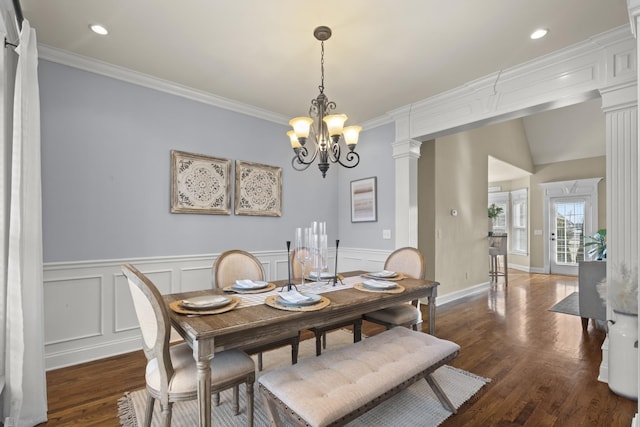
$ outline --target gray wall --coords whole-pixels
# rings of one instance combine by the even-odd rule
[[[391,250],[395,249],[395,162],[393,158],[392,144],[395,138],[395,126],[391,123],[362,132],[357,150],[362,157],[359,166],[353,169],[347,169],[341,168],[339,177],[338,192],[340,205],[339,224],[341,246]],[[351,223],[350,194],[350,181],[373,176],[377,177],[377,222],[371,222]],[[391,240],[382,240],[382,229],[391,229]]]
[[[315,165],[305,172],[294,171],[290,165],[292,153],[285,133],[288,127],[48,61],[41,60],[39,66],[41,108],[44,262],[56,262],[217,253],[230,248],[242,248],[252,251],[285,249],[285,241],[293,239],[293,229],[316,219],[327,220],[330,242],[338,237],[338,224],[350,226],[348,209],[343,214],[344,190],[348,198],[348,183],[333,165],[326,178],[322,178]],[[235,160],[251,161],[282,167],[283,184],[282,217],[263,217],[181,214],[170,214],[170,153],[173,149]],[[340,230],[350,245],[385,248],[383,244],[362,234],[372,226],[359,225],[352,231]],[[373,139],[384,141],[386,146],[379,150],[365,143],[367,156],[390,155],[393,126],[369,133]],[[393,160],[368,158],[348,176],[366,177],[378,174],[376,168]],[[385,196],[391,210],[393,182],[379,181],[379,194]],[[380,216],[391,225],[394,219],[386,213]]]

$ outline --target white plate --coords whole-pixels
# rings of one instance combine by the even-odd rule
[[[244,280],[237,280],[232,287],[232,289],[239,290],[251,290],[262,289],[268,286],[268,282],[264,281]]]
[[[363,282],[364,287],[371,290],[387,290],[396,288],[398,286],[397,283],[388,281],[380,280],[368,280]]]
[[[317,303],[321,300],[321,296],[316,294],[306,293],[300,293],[301,296],[307,297],[307,299],[301,300],[287,300],[280,295],[279,294],[277,299],[279,303],[286,306],[290,306],[294,307],[299,306],[306,306],[313,305]]]
[[[225,306],[231,302],[231,299],[225,296],[217,295],[206,295],[208,296],[203,296],[186,299],[181,301],[181,305],[186,308],[193,309],[213,309]]]

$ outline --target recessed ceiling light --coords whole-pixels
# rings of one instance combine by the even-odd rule
[[[548,34],[548,30],[546,29],[536,29],[530,36],[530,38],[534,40],[539,39],[547,35]]]
[[[108,30],[103,26],[99,24],[92,24],[88,27],[95,33],[101,35],[108,35]]]

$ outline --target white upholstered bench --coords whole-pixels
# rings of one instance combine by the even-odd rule
[[[288,366],[265,373],[257,381],[273,426],[280,426],[279,410],[297,425],[312,426],[342,425],[356,418],[383,401],[424,377],[445,407],[455,413],[455,408],[430,373],[457,356],[460,347],[455,343],[401,327],[397,327],[374,336],[338,349],[325,352],[320,356],[303,359],[295,365]]]

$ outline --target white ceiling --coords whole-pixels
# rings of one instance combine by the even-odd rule
[[[313,36],[313,29],[321,24],[331,27],[334,35],[325,43],[325,94],[338,105],[336,111],[349,114],[349,125],[379,119],[392,110],[435,95],[482,77],[585,40],[610,29],[629,24],[626,0],[348,0],[326,0],[319,2],[295,0],[54,0],[21,0],[24,15],[35,29],[40,44],[111,64],[275,113],[284,119],[307,114],[310,100],[317,96],[320,79],[320,44]],[[599,108],[599,100],[525,118],[524,123],[534,164],[604,155],[604,117]],[[109,36],[98,36],[88,30],[90,23],[101,23],[110,29]],[[538,27],[550,29],[548,36],[534,42],[527,36]],[[500,174],[510,169],[503,165]]]
[[[331,27],[334,35],[325,44],[325,92],[338,106],[336,111],[348,114],[350,125],[382,117],[386,112],[432,96],[476,79],[582,41],[610,29],[629,24],[626,0],[326,0],[320,1],[284,0],[50,0],[21,0],[24,15],[36,30],[39,43],[119,66],[290,117],[306,114],[320,82],[320,44],[313,36],[313,29],[321,24]],[[110,29],[109,36],[99,36],[90,32],[87,26],[99,22]],[[538,27],[550,28],[549,36],[537,41],[529,40],[529,34]]]

